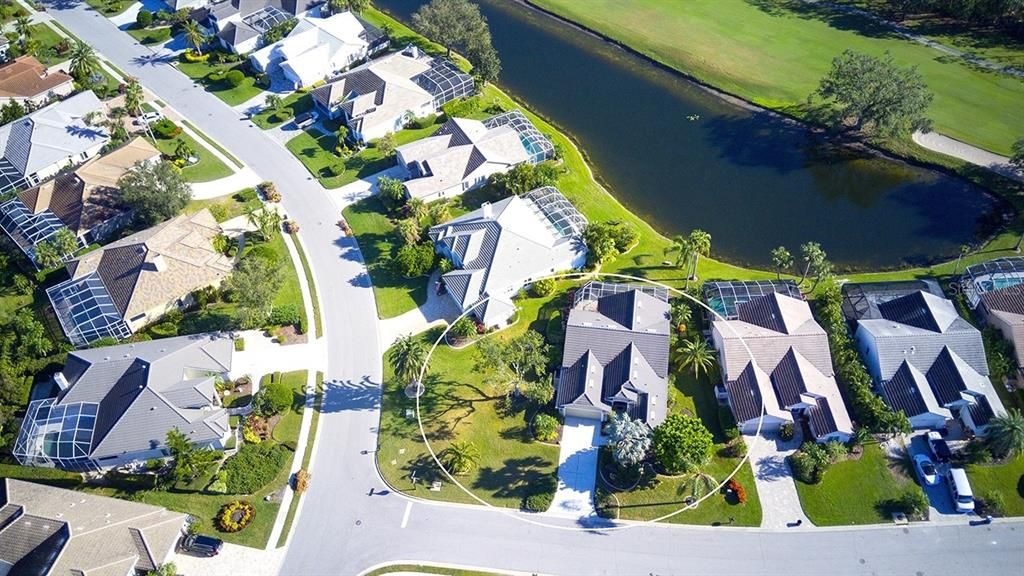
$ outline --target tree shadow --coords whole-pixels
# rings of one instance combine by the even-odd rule
[[[554,463],[538,456],[523,457],[506,459],[501,468],[485,467],[481,468],[476,479],[473,483],[473,488],[489,491],[494,497],[503,498],[525,497],[527,493],[533,493],[558,484],[550,470]]]
[[[360,380],[333,380],[324,382],[324,392],[321,407],[321,413],[347,412],[377,410],[380,406],[381,395],[379,383],[375,383],[367,376],[363,376]]]
[[[801,0],[745,0],[750,4],[769,16],[776,17],[792,16],[804,19],[820,21],[837,30],[853,32],[862,36],[879,39],[903,37],[893,24],[871,18],[865,15],[859,14],[822,2],[808,2]]]

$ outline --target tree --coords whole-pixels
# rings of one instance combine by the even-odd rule
[[[349,135],[349,131],[348,127],[342,124],[337,128],[336,132],[336,136],[337,142],[340,147],[344,147]]]
[[[138,79],[134,77],[129,77],[126,82],[125,86],[124,103],[125,107],[131,115],[135,116],[141,114],[141,106],[144,100],[144,96],[143,89]]]
[[[388,353],[388,359],[396,378],[401,382],[411,382],[420,377],[420,372],[427,359],[427,350],[422,340],[414,337],[411,333],[399,338],[395,344]]]
[[[182,26],[186,41],[191,45],[196,54],[201,55],[202,51],[201,49],[206,40],[206,34],[202,27],[194,19],[187,19]]]
[[[546,369],[548,358],[548,347],[539,331],[528,330],[522,334],[511,339],[485,338],[477,344],[478,353],[476,370],[483,374],[487,382],[496,389],[498,393],[508,397],[524,395],[532,399],[538,399],[544,395],[535,391],[525,392],[525,388],[538,387],[546,387],[541,378]]]
[[[384,158],[390,158],[394,156],[397,143],[394,133],[389,132],[375,141],[375,146]]]
[[[16,338],[19,354],[27,354],[35,358],[39,358],[48,354],[54,349],[54,345],[47,335],[45,326],[36,318],[30,309],[22,308],[15,313],[13,321],[7,327]]]
[[[387,211],[392,213],[396,211],[406,203],[407,198],[404,186],[400,180],[391,177],[381,176],[377,181],[378,192],[382,203]]]
[[[608,430],[608,441],[612,448],[613,459],[623,468],[631,468],[637,466],[646,458],[651,446],[651,430],[643,421],[630,419],[625,413],[619,412],[612,418]]]
[[[187,164],[191,158],[196,154],[190,144],[184,139],[179,139],[177,142],[175,147],[174,158]]]
[[[827,260],[827,256],[818,242],[806,242],[800,246],[804,268],[797,286],[802,286],[809,274],[813,273],[816,279],[815,286],[825,275],[825,273],[831,271],[831,265]]]
[[[680,348],[680,364],[684,367],[692,367],[695,379],[699,378],[701,372],[707,375],[715,363],[715,357],[714,353],[703,338],[699,337],[694,339],[684,341]]]
[[[29,42],[33,36],[33,32],[30,19],[26,16],[16,18],[14,25],[14,30],[18,37],[22,50],[26,53],[30,52],[28,49]]]
[[[584,242],[588,249],[588,259],[591,263],[599,265],[612,259],[629,249],[637,240],[638,234],[632,226],[624,222],[618,221],[609,221],[589,224],[583,234]]]
[[[959,247],[958,256],[955,266],[953,275],[955,275],[958,273],[961,262],[963,257],[970,253],[970,245],[964,244]]]
[[[789,269],[793,266],[794,262],[793,256],[785,246],[779,246],[771,250],[771,257],[777,273],[777,279],[781,281],[781,276],[783,272]]]
[[[472,66],[472,72],[484,85],[497,80],[501,70],[501,62],[497,52],[492,43],[489,30],[486,34],[480,34],[475,37],[466,49],[466,57]]]
[[[462,442],[455,441],[444,450],[445,461],[447,466],[453,474],[460,475],[468,473],[478,464],[480,456],[480,452],[474,443],[466,441]]]
[[[64,257],[76,251],[79,248],[78,239],[70,229],[63,227],[51,236],[36,245],[36,254],[35,261],[42,269],[49,269],[60,265]]]
[[[136,218],[145,225],[152,225],[176,216],[181,212],[191,199],[192,195],[191,187],[183,181],[178,171],[168,162],[149,163],[140,161],[127,170],[118,181],[123,200],[135,211]]]
[[[269,417],[281,413],[293,405],[294,394],[291,388],[287,385],[279,381],[270,383],[266,386],[261,388],[253,399],[253,409],[261,415],[265,417]]]
[[[69,72],[79,84],[85,84],[91,77],[99,72],[100,66],[98,57],[92,46],[80,40],[76,40],[71,50],[70,57]]]
[[[140,9],[136,16],[136,28],[141,29],[147,28],[153,24],[154,17],[152,12],[146,9]]]
[[[393,261],[395,267],[397,272],[407,278],[416,278],[426,275],[432,270],[435,260],[435,253],[433,245],[428,242],[416,244],[408,244],[399,249]]]
[[[422,222],[428,213],[428,208],[426,204],[422,199],[416,198],[410,198],[405,205],[405,210],[410,216],[413,219],[418,223]]]
[[[502,197],[513,195],[521,195],[540,187],[553,185],[557,179],[558,174],[553,165],[548,163],[536,164],[525,162],[516,165],[506,172],[497,172],[491,175],[488,180],[489,185],[494,188],[498,195]]]
[[[451,58],[452,48],[466,46],[468,39],[487,29],[486,19],[482,16],[477,5],[465,0],[434,0],[418,9],[412,16],[413,25],[423,34],[445,47],[447,57]]]
[[[329,7],[332,14],[341,12],[348,11],[358,14],[371,7],[371,0],[328,0]]]
[[[421,227],[415,218],[404,218],[406,219],[399,220],[396,225],[396,231],[399,236],[406,245],[416,244],[421,239]]]
[[[272,311],[274,298],[283,280],[280,264],[267,259],[258,257],[247,257],[241,259],[233,272],[226,280],[225,284],[231,300],[239,306],[236,315],[241,326],[246,329],[256,328],[268,320]]]
[[[432,202],[427,208],[427,218],[431,226],[443,223],[449,220],[451,217],[449,205],[446,201]]]
[[[993,454],[1000,459],[1024,454],[1024,414],[1018,409],[1010,408],[1006,415],[993,417],[988,424],[988,443]]]
[[[189,440],[187,436],[176,428],[167,431],[165,442],[172,458],[171,478],[176,482],[192,480],[206,471],[219,459],[219,453],[212,450],[199,449]]]
[[[672,300],[670,309],[671,317],[674,324],[678,327],[686,325],[690,323],[692,319],[693,311],[691,307],[683,297],[677,297]]]
[[[851,126],[855,129],[888,137],[900,137],[917,130],[927,131],[930,127],[930,121],[925,114],[933,98],[916,67],[904,68],[897,66],[888,52],[881,58],[847,49],[832,61],[832,68],[819,84],[816,94],[832,102],[834,106],[834,121],[837,126]]]
[[[265,108],[271,110],[276,111],[281,108],[283,101],[281,97],[275,94],[268,94],[265,98]]]
[[[543,278],[533,282],[531,286],[531,292],[538,297],[545,297],[553,293],[556,287],[556,282],[554,278]]]
[[[254,226],[257,232],[263,241],[268,242],[274,238],[280,232],[281,228],[282,217],[278,211],[264,207],[264,208],[250,211],[247,215],[248,222]]]
[[[460,340],[464,340],[477,334],[476,325],[469,316],[462,316],[451,326],[450,333]]]
[[[18,100],[10,99],[0,109],[0,124],[7,124],[24,116],[27,112],[22,104]]]
[[[713,436],[698,418],[680,414],[671,414],[653,431],[653,450],[655,458],[664,470],[671,474],[699,471],[710,462],[714,443]]]
[[[709,256],[711,247],[711,235],[703,230],[696,229],[690,232],[688,239],[688,243],[690,254],[689,272],[687,277],[685,286],[688,286],[690,279],[697,279],[697,270],[700,258]]]
[[[1010,158],[1010,164],[1019,169],[1024,169],[1024,138],[1020,138],[1014,142],[1011,148],[1012,154]]]

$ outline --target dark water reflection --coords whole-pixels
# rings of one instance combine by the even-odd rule
[[[967,182],[927,170],[830,145],[801,126],[728,103],[689,82],[591,36],[507,0],[481,0],[481,7],[490,22],[495,43],[503,62],[501,85],[527,102],[579,140],[593,167],[618,199],[669,236],[699,227],[712,233],[714,253],[732,261],[767,266],[771,247],[785,244],[794,252],[806,240],[819,240],[834,261],[847,266],[889,266],[920,262],[955,253],[959,245],[976,238],[983,221],[991,220],[992,201]],[[423,0],[378,0],[374,3],[405,20]]]

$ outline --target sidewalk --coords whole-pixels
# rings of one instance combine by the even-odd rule
[[[1009,162],[1009,158],[978,148],[974,146],[934,132],[924,133],[916,132],[911,136],[914,142],[925,148],[951,156],[975,165],[983,167],[1011,179],[1024,183],[1024,171],[1015,168]]]
[[[763,510],[761,528],[786,528],[789,523],[802,520],[802,528],[811,528],[813,525],[802,510],[793,475],[786,458],[795,452],[799,445],[799,439],[795,438],[785,443],[776,437],[743,435],[748,447],[749,460],[754,472],[755,483]]]
[[[227,177],[207,182],[195,183],[190,183],[193,199],[210,199],[232,194],[246,188],[255,187],[263,181],[251,168],[246,167]]]

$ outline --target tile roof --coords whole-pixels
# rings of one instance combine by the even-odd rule
[[[139,570],[147,570],[163,562],[181,534],[185,519],[185,514],[170,512],[160,507],[42,485],[8,478],[0,480],[0,505],[18,505],[24,511],[17,519],[0,530],[0,560],[14,565],[10,574],[48,574],[64,576],[75,574],[123,574]]]
[[[1014,320],[1018,323],[1024,323],[1024,290],[1019,286],[1012,286],[1006,288],[982,293],[980,297],[982,302],[987,310],[1003,312],[1019,316],[1020,318]]]
[[[21,56],[12,61],[0,66],[0,98],[24,98],[31,99],[44,96],[62,85],[70,84],[74,81],[71,76],[59,70],[51,72],[33,56]]]
[[[909,418],[929,411],[922,390],[927,387],[927,380],[908,363],[904,362],[896,372],[891,379],[882,383],[883,396],[894,409],[903,411]]]

